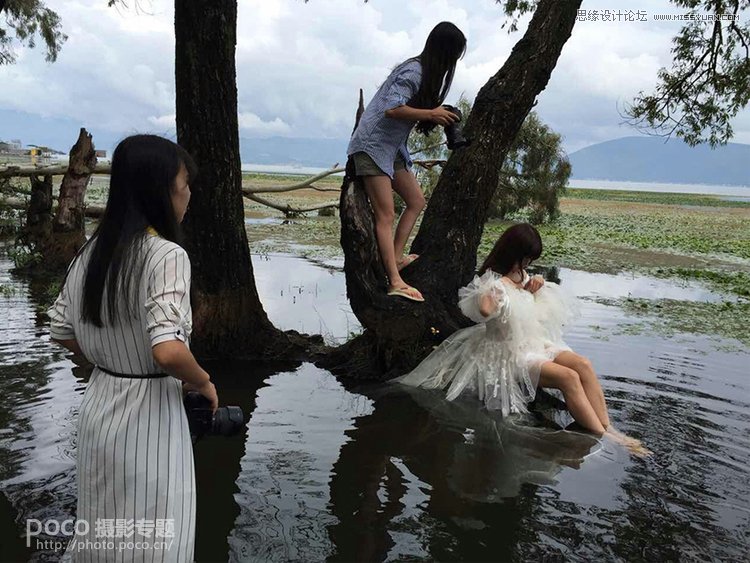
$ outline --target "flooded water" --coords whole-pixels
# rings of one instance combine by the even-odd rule
[[[444,402],[438,394],[378,385],[350,387],[310,363],[263,365],[239,362],[208,365],[223,404],[239,404],[248,416],[246,433],[229,438],[205,438],[194,446],[198,492],[196,555],[199,561],[231,561],[574,560],[747,560],[750,556],[750,383],[747,352],[722,352],[710,338],[683,334],[669,339],[650,334],[630,334],[621,328],[635,321],[618,308],[597,303],[594,297],[664,297],[699,300],[717,298],[699,284],[677,285],[653,278],[599,275],[563,270],[556,273],[562,284],[584,298],[582,316],[565,335],[570,346],[591,358],[600,374],[615,426],[643,440],[655,454],[647,459],[632,458],[619,447],[561,427],[570,421],[560,414],[501,420],[477,408],[471,401]],[[1,308],[0,359],[5,405],[0,414],[0,561],[57,560],[52,552],[24,548],[25,520],[71,517],[75,506],[75,423],[88,373],[76,367],[50,341],[36,306],[36,289],[9,274],[9,261],[0,259]],[[271,319],[281,328],[324,334],[330,343],[343,341],[360,328],[346,303],[341,261],[314,263],[294,257],[253,256],[259,292]]]

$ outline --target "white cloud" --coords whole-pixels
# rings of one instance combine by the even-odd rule
[[[248,112],[238,113],[239,126],[243,133],[250,133],[256,136],[267,136],[288,134],[291,130],[289,125],[277,117],[271,121],[264,121],[254,113]]]
[[[278,117],[270,121],[265,121],[252,112],[242,112],[237,115],[241,134],[258,137],[281,135],[285,135],[289,134],[291,130],[290,126]],[[173,113],[169,114],[156,116],[149,116],[147,120],[149,124],[158,130],[166,132],[173,135],[176,128],[176,115]]]
[[[172,113],[167,115],[158,116],[149,116],[148,119],[149,122],[156,127],[169,130],[176,130],[176,114]]]
[[[501,6],[492,0],[381,0],[365,3],[360,0],[243,0],[238,3],[237,80],[241,134],[248,136],[349,137],[360,87],[368,100],[393,66],[420,51],[430,29],[441,20],[454,21],[468,37],[468,51],[458,67],[449,101],[464,93],[472,101],[481,87],[502,66],[531,16],[523,17],[518,33],[510,34],[500,28],[505,20]],[[174,131],[174,42],[172,1],[141,2],[141,10],[106,8],[106,0],[49,0],[49,5],[60,13],[68,39],[56,64],[44,63],[42,50],[20,50],[17,65],[0,67],[0,107],[47,116],[68,118],[119,133],[156,129]],[[655,85],[657,69],[670,65],[671,39],[680,24],[652,21],[654,13],[681,12],[665,1],[631,0],[627,9],[647,11],[648,22],[577,22],[536,109],[553,128],[563,134],[568,150],[610,138],[637,133],[621,123],[620,110],[641,90],[648,91]],[[745,110],[735,124],[737,140],[750,140],[750,112]],[[584,9],[618,9],[608,0],[587,0]]]

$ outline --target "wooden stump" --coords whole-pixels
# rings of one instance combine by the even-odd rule
[[[81,128],[78,139],[70,152],[68,169],[61,183],[57,209],[52,226],[53,236],[42,252],[47,270],[62,270],[66,268],[81,247],[86,242],[85,229],[85,194],[91,176],[96,166],[97,160],[91,134],[87,132],[85,128]]]
[[[30,176],[31,193],[26,215],[26,223],[21,232],[20,238],[21,242],[32,248],[43,248],[47,246],[52,236],[52,224],[53,220],[52,209],[53,198],[52,193],[52,176],[46,175],[41,178],[37,176]]]

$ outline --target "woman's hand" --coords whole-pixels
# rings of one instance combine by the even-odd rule
[[[210,401],[212,412],[215,412],[218,407],[218,396],[215,387],[210,380],[201,384],[183,383],[183,392],[187,392],[194,391],[199,393]]]
[[[528,290],[532,294],[539,290],[544,284],[544,278],[540,275],[535,275],[528,281],[524,289]]]
[[[449,125],[460,120],[459,117],[442,106],[429,110],[429,115],[428,120],[443,126]]]

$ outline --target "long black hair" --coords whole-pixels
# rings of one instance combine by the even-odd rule
[[[411,60],[418,60],[422,67],[420,88],[408,104],[412,107],[423,109],[432,109],[441,105],[444,101],[451,86],[457,62],[465,52],[467,43],[466,38],[459,28],[452,23],[445,21],[436,25],[429,34],[422,52]],[[435,127],[435,123],[428,121],[420,121],[416,128],[426,135]]]
[[[108,321],[113,324],[117,316],[117,299],[119,291],[124,291],[131,306],[136,304],[137,277],[143,270],[145,255],[140,250],[145,239],[147,227],[152,226],[162,238],[180,244],[182,239],[180,227],[173,208],[170,194],[181,166],[185,166],[191,179],[196,173],[196,166],[189,154],[176,143],[155,135],[133,135],[122,140],[115,149],[112,159],[109,195],[104,215],[87,245],[92,245],[91,256],[87,265],[84,284],[82,314],[83,320],[99,327],[103,327],[102,316],[103,298],[106,287]]]
[[[499,238],[479,271],[480,275],[490,269],[499,274],[506,275],[517,265],[522,263],[525,258],[532,260],[538,259],[542,252],[542,241],[538,230],[533,226],[527,223],[519,223],[508,228]]]

